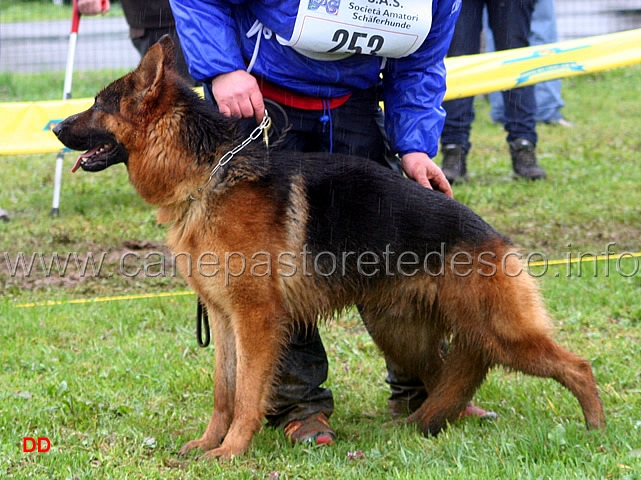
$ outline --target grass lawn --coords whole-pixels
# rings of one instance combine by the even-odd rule
[[[262,429],[248,454],[223,464],[176,459],[181,444],[202,434],[212,409],[213,348],[198,349],[194,336],[195,298],[163,259],[165,230],[156,223],[154,210],[142,203],[128,183],[124,167],[118,166],[99,174],[68,174],[74,154],[67,154],[59,218],[49,218],[55,155],[1,157],[0,207],[10,212],[12,220],[0,223],[0,331],[0,477],[73,479],[318,478],[476,478],[641,479],[641,264],[641,188],[639,109],[641,102],[641,70],[639,66],[564,80],[565,113],[577,125],[570,129],[540,125],[538,155],[550,178],[535,183],[512,180],[504,131],[489,121],[486,101],[478,99],[469,160],[470,183],[455,187],[455,196],[513,239],[532,260],[562,260],[560,264],[532,267],[556,323],[559,342],[592,361],[609,423],[605,432],[586,432],[576,398],[553,381],[536,379],[496,369],[475,396],[476,403],[497,412],[501,419],[490,424],[471,419],[460,420],[437,438],[425,439],[414,426],[389,425],[384,364],[353,311],[321,329],[330,360],[329,386],[334,390],[336,409],[332,421],[339,439],[331,449],[290,446],[279,431]],[[0,92],[8,92],[6,100],[30,100],[48,94],[41,85],[52,82],[51,99],[59,96],[61,80],[30,76],[23,81],[0,77]],[[75,96],[92,96],[99,85],[114,77],[110,71],[74,79]],[[22,453],[23,437],[47,437],[52,444],[49,453]],[[53,253],[71,260],[64,275],[56,265],[47,273]],[[590,258],[607,250],[614,255],[628,252],[623,259],[593,262]],[[32,271],[26,274],[18,263],[22,254],[26,266],[34,259]],[[92,257],[97,264],[83,272],[83,265]],[[581,263],[564,262],[584,256]]]

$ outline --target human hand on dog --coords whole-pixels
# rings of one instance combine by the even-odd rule
[[[453,198],[453,194],[452,189],[448,181],[442,171],[428,155],[422,152],[411,152],[402,156],[401,161],[402,168],[409,177],[413,179],[426,188],[438,190],[450,197]]]
[[[231,72],[219,75],[212,80],[212,93],[221,113],[227,116],[236,116],[242,118],[248,118],[255,117],[259,124],[263,119],[265,111],[265,107],[262,94],[255,78],[244,70],[238,70]]]

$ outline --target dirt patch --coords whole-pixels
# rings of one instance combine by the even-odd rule
[[[91,246],[85,251],[75,251],[48,253],[38,252],[3,252],[0,258],[0,284],[5,292],[20,290],[29,290],[58,289],[95,291],[111,288],[115,290],[128,289],[150,281],[154,283],[166,284],[181,283],[169,248],[161,242],[126,240],[116,247]]]

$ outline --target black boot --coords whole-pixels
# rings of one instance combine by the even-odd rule
[[[546,173],[544,169],[539,166],[536,157],[534,144],[527,140],[522,138],[517,138],[517,139],[509,143],[513,169],[516,175],[520,177],[532,180],[545,179],[546,177]]]
[[[466,159],[467,153],[461,145],[455,144],[446,144],[442,146],[443,159],[442,166],[443,173],[451,184],[468,181],[466,165]]]

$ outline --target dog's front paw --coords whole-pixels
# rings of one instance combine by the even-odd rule
[[[244,453],[244,450],[233,452],[231,448],[220,446],[222,447],[212,449],[207,451],[202,455],[198,457],[198,460],[204,460],[208,461],[213,460],[231,460],[232,457]]]
[[[210,460],[214,459],[219,460],[229,460],[236,456],[239,456],[247,452],[249,445],[249,440],[238,439],[234,442],[232,438],[227,437],[219,447],[207,450],[202,456],[198,457],[199,460]]]
[[[196,440],[190,441],[184,444],[180,450],[178,456],[179,458],[185,456],[195,449],[199,449],[204,452],[208,452],[220,444],[204,437],[201,438]]]

